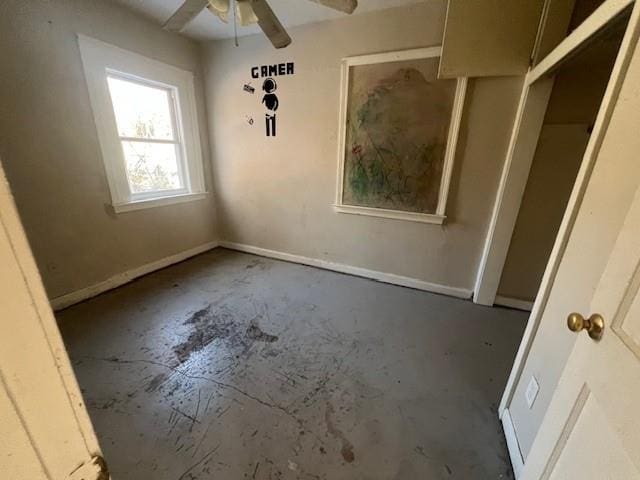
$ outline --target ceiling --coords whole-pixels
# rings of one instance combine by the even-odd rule
[[[269,0],[270,5],[284,26],[288,27],[338,18],[347,15],[305,0]],[[224,23],[205,9],[185,29],[182,33],[187,36],[200,40],[213,40],[233,37],[233,25]],[[183,0],[114,0],[117,2],[159,23],[163,24],[181,4]],[[428,0],[359,0],[359,5],[354,15],[377,10],[424,2]],[[260,33],[259,27],[253,25],[246,27],[238,26],[238,35],[242,36]]]

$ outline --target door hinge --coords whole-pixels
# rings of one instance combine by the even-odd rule
[[[109,480],[110,476],[106,462],[102,456],[97,455],[92,457],[90,461],[83,464],[70,473],[67,480]]]

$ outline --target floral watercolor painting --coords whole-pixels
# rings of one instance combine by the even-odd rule
[[[437,209],[448,135],[456,89],[456,80],[437,80],[438,57],[350,66],[347,105],[342,204],[429,214],[434,214]]]

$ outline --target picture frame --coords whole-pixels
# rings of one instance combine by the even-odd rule
[[[452,105],[441,168],[441,176],[437,193],[437,204],[433,210],[427,213],[367,205],[360,205],[344,202],[345,190],[345,160],[347,156],[347,129],[349,108],[351,77],[351,71],[353,67],[374,65],[395,62],[440,58],[442,51],[442,46],[436,46],[406,50],[342,58],[341,73],[341,87],[339,117],[338,156],[338,170],[335,202],[333,206],[336,213],[363,215],[416,222],[435,224],[443,224],[446,218],[446,207],[464,104],[467,84],[467,78],[463,77],[447,82],[456,82],[453,96]],[[435,198],[435,191],[431,195]]]

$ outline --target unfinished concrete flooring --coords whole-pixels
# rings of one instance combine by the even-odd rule
[[[470,302],[221,249],[216,249],[59,313],[58,318],[87,405],[114,480],[295,479],[357,480],[488,479],[513,478],[495,409],[527,319],[523,312],[479,307]]]

